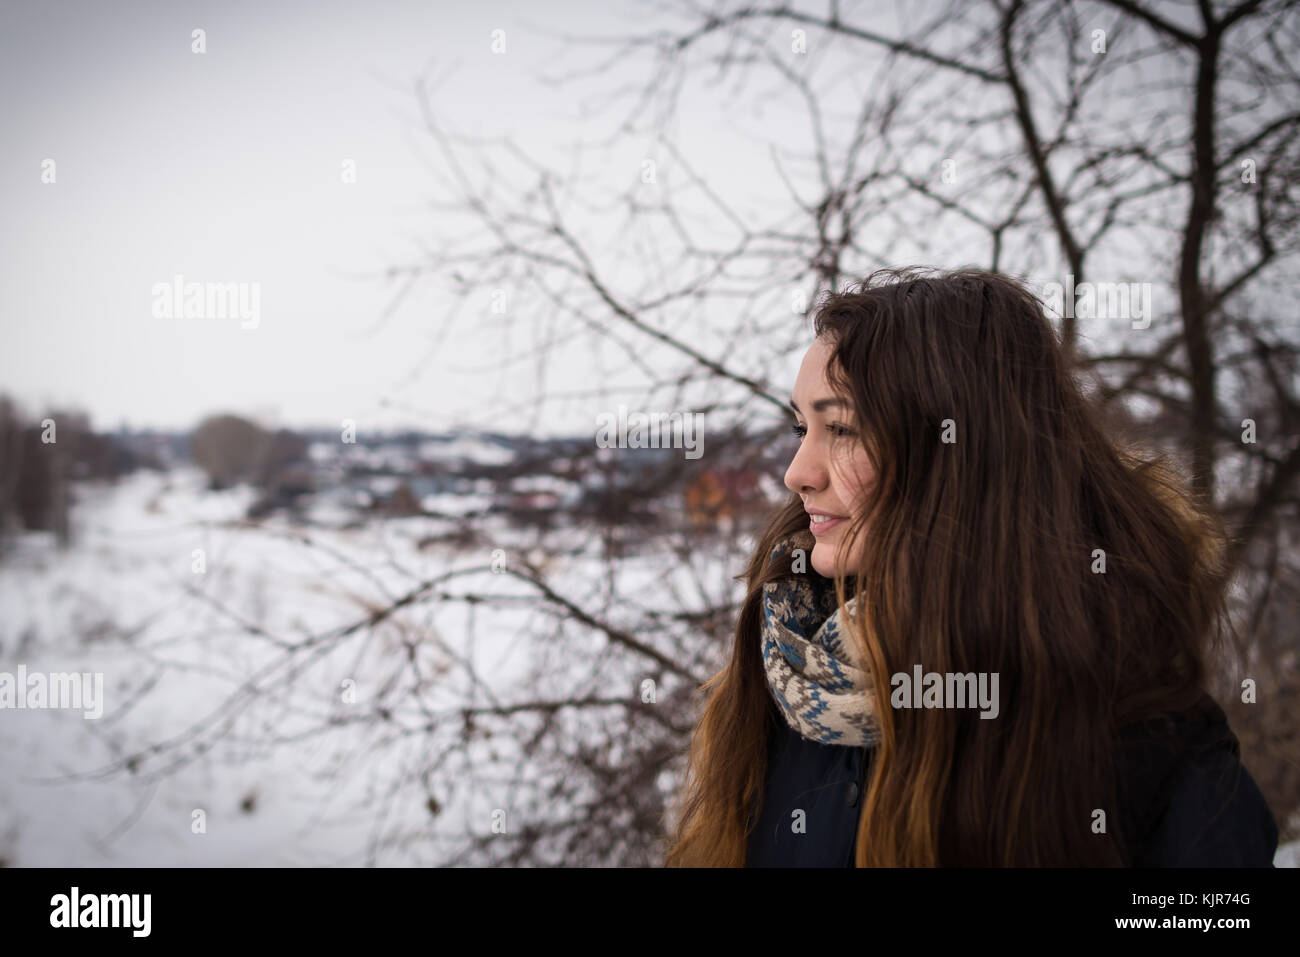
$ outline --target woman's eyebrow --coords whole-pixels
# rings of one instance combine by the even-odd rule
[[[819,413],[832,406],[838,406],[845,407],[849,404],[842,399],[833,397],[815,400],[812,405],[812,410]],[[792,397],[788,405],[797,413],[803,414]]]

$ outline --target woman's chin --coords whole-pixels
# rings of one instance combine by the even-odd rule
[[[836,563],[834,559],[835,545],[819,543],[814,548],[810,557],[813,570],[824,577],[830,578],[834,577],[836,570]]]

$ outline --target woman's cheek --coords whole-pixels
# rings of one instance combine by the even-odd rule
[[[841,493],[839,497],[841,501],[851,508],[855,514],[861,509],[866,490],[872,480],[870,460],[862,451],[841,461],[841,467],[836,470],[836,482]]]

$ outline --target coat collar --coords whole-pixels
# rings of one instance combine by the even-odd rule
[[[1197,702],[1182,712],[1152,715],[1121,728],[1117,734],[1116,771],[1119,829],[1128,859],[1139,857],[1144,846],[1166,810],[1182,769],[1191,760],[1210,751],[1223,750],[1237,758],[1240,752],[1239,741],[1229,726],[1225,713],[1209,694],[1203,692]]]

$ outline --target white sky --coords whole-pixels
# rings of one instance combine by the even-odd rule
[[[544,32],[617,33],[631,28],[625,7],[612,3],[430,2],[55,3],[7,4],[0,16],[0,206],[0,263],[4,332],[0,356],[0,386],[33,413],[68,403],[90,412],[95,427],[189,426],[211,411],[238,411],[274,424],[332,426],[347,416],[370,425],[414,424],[443,429],[474,418],[486,399],[507,385],[527,392],[527,383],[485,373],[483,341],[463,316],[446,341],[437,290],[425,286],[382,326],[378,320],[393,290],[369,274],[414,257],[417,237],[438,236],[438,216],[423,205],[436,192],[422,158],[412,81],[429,63],[440,82],[433,99],[446,126],[471,134],[507,133],[565,169],[563,146],[596,131],[582,129],[573,88],[547,88],[536,81],[562,45]],[[153,318],[152,287],[180,273],[186,280],[260,282],[262,319],[254,331],[237,322]],[[349,157],[357,162],[358,183],[340,183],[340,164]],[[507,56],[491,54],[491,30],[506,30]],[[206,29],[207,53],[191,53],[191,29]],[[41,163],[56,161],[57,183],[41,183]]]

